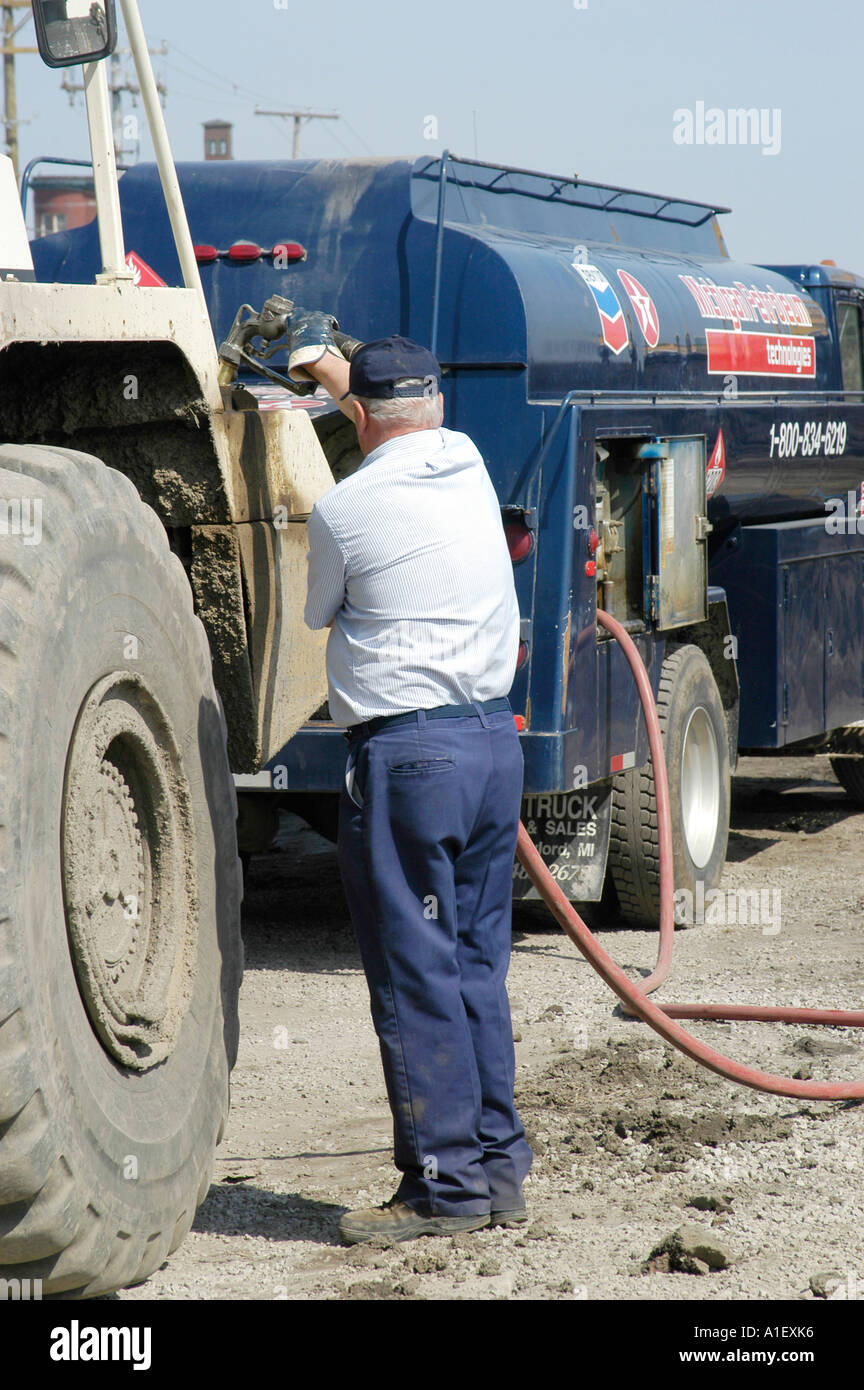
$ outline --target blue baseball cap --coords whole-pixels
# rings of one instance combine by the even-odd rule
[[[433,397],[438,393],[442,373],[438,360],[428,349],[409,339],[396,335],[366,343],[355,352],[351,360],[349,380],[349,393],[357,396],[380,399]]]

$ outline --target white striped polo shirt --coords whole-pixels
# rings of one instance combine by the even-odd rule
[[[468,703],[508,695],[514,677],[519,641],[519,615],[512,569],[502,523],[499,502],[481,456],[467,435],[442,428],[417,431],[390,439],[368,455],[359,469],[318,500],[309,518],[308,589],[304,620],[312,630],[333,623],[326,650],[330,712],[335,723],[347,726],[375,717],[446,704]]]

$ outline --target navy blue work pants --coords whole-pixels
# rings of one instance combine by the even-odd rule
[[[478,715],[391,725],[352,742],[348,759],[355,772],[351,796],[342,785],[337,856],[362,957],[394,1124],[394,1158],[402,1177],[396,1196],[424,1215],[475,1215],[517,1203],[533,1156],[514,1105],[514,1050],[506,978],[510,958],[512,875],[524,765],[512,713],[478,711]]]

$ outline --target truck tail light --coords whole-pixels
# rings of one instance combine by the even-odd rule
[[[279,258],[291,262],[304,261],[307,257],[307,249],[297,241],[285,241],[275,244],[269,255],[274,259]]]
[[[295,263],[307,259],[307,249],[299,242],[286,240],[275,244],[271,250],[266,250],[254,242],[242,240],[234,243],[227,251],[210,244],[199,244],[194,247],[195,256],[199,264],[211,264],[220,259],[226,259],[239,263],[252,263],[264,257]]]
[[[510,520],[505,523],[505,535],[511,560],[515,564],[522,562],[529,556],[533,548],[533,534],[523,520]]]
[[[228,259],[237,263],[248,263],[256,261],[264,254],[261,247],[254,243],[246,241],[238,241],[231,246],[227,253]]]

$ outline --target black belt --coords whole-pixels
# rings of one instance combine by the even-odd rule
[[[506,696],[472,704],[444,705],[421,711],[426,719],[461,718],[476,716],[478,708],[487,714],[511,709],[510,702]],[[344,732],[346,738],[350,741],[359,736],[369,736],[388,726],[412,723],[419,723],[418,710],[390,716],[382,716],[348,727]]]

